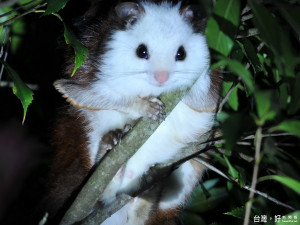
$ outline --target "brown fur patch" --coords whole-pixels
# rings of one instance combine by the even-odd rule
[[[197,112],[203,113],[202,112],[208,113],[211,112],[215,112],[215,108],[214,107],[203,109],[199,109],[186,103],[185,103],[189,108]]]
[[[55,126],[53,139],[56,152],[50,172],[49,187],[48,185],[49,191],[44,200],[44,204],[47,205],[46,209],[49,213],[50,218],[57,217],[57,221],[62,215],[63,217],[64,210],[68,208],[70,204],[74,199],[88,174],[92,165],[90,161],[87,148],[88,140],[85,129],[86,122],[77,110],[69,109],[61,112]]]
[[[210,86],[210,87],[207,101],[212,103],[214,104],[208,104],[205,109],[204,107],[200,108],[195,105],[195,99],[193,103],[189,104],[186,101],[185,103],[188,107],[197,112],[205,112],[207,113],[212,112],[216,112],[218,103],[220,97],[220,93],[222,85],[222,74],[220,70],[216,69],[210,72],[210,81],[211,79]]]
[[[67,101],[76,108],[82,108],[87,109],[93,111],[98,111],[103,109],[100,108],[95,108],[88,106],[78,104],[73,101],[69,98],[68,97],[67,95],[63,95],[64,99],[65,97]]]
[[[144,224],[147,225],[177,225],[177,217],[181,210],[181,207],[177,207],[177,208],[166,210],[158,210],[158,211],[154,213],[150,213],[150,214],[148,221]]]
[[[190,160],[190,162],[193,167],[196,171],[198,176],[199,176],[199,180],[200,179],[203,173],[206,169],[207,168],[203,165],[194,160]],[[208,157],[208,155],[207,154],[203,155],[205,154],[201,154],[201,156]]]
[[[211,80],[210,91],[212,97],[217,101],[218,101],[220,95],[220,91],[221,91],[223,81],[222,72],[219,68],[212,70],[210,76]]]

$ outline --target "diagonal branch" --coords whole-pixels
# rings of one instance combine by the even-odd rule
[[[277,204],[293,211],[295,211],[295,208],[276,199],[270,196],[266,193],[253,189],[247,185],[245,185],[241,187],[243,189],[254,192],[254,193],[263,197]],[[205,160],[201,159],[201,157],[197,157],[199,158],[195,158],[195,160],[203,165],[207,168],[211,170],[228,180],[232,183],[236,184],[240,186],[237,180],[234,179],[234,178],[227,174],[221,171],[215,167],[206,162]]]
[[[142,118],[135,126],[130,133],[125,136],[121,144],[116,147],[116,149],[109,152],[104,156],[100,163],[100,164],[81,191],[63,218],[60,224],[72,224],[85,218],[91,211],[98,201],[107,184],[111,181],[113,177],[121,167],[142,145],[147,140],[160,124],[160,122],[155,122]],[[178,91],[164,94],[161,99],[165,104],[165,110],[169,114],[172,110],[182,98],[182,96],[189,90],[185,88]]]
[[[82,221],[81,225],[94,225],[99,224],[115,212],[120,209],[134,197],[139,195],[154,185],[165,179],[168,176],[177,168],[182,164],[187,161],[196,157],[212,149],[214,145],[220,143],[221,141],[212,140],[208,141],[206,140],[210,139],[215,132],[212,131],[205,134],[201,137],[202,141],[200,145],[197,141],[197,143],[191,143],[186,147],[182,149],[182,154],[178,154],[172,159],[167,162],[157,164],[152,167],[146,172],[143,175],[140,179],[142,181],[140,186],[136,189],[121,195],[117,196],[117,200],[111,205],[109,207],[105,206],[105,207],[99,203],[94,211],[86,218]]]

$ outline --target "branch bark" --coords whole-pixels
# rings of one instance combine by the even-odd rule
[[[262,140],[262,128],[260,127],[259,126],[256,133],[256,137],[255,156],[255,165],[254,165],[252,178],[251,187],[250,191],[249,198],[248,202],[246,204],[246,208],[244,220],[244,225],[248,225],[249,223],[251,209],[254,196],[255,192],[254,191],[256,188],[258,173],[260,161],[260,155]]]
[[[100,197],[106,186],[124,163],[133,155],[152,134],[160,124],[160,122],[154,122],[144,118],[139,120],[130,133],[126,135],[122,141],[122,143],[105,155],[97,168],[79,194],[61,221],[61,225],[68,225],[82,220],[90,214]],[[186,88],[162,95],[161,99],[165,104],[165,109],[168,115],[187,92],[189,88]]]
[[[104,208],[100,203],[96,206],[93,212],[86,218],[82,221],[81,225],[94,225],[99,224],[115,212],[120,209],[134,197],[137,196],[155,184],[163,180],[173,171],[185,162],[211,149],[218,141],[213,140],[206,142],[213,136],[215,132],[211,131],[201,136],[201,140],[196,143],[191,143],[186,147],[182,149],[182,154],[179,154],[167,162],[158,164],[152,167],[145,173],[141,179],[143,181],[141,185],[138,190],[117,196],[117,200],[113,204],[109,206]]]

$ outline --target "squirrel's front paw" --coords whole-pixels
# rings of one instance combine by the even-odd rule
[[[120,143],[122,138],[132,129],[132,126],[130,124],[126,124],[123,129],[116,129],[112,131],[109,132],[103,136],[101,141],[100,148],[102,150],[107,151],[113,149],[116,145]]]
[[[144,107],[144,112],[145,116],[151,119],[152,120],[156,121],[165,118],[166,114],[164,110],[164,104],[162,101],[155,97],[150,97],[148,98],[144,98],[144,99],[146,102],[146,107]]]

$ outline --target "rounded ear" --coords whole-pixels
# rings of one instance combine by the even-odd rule
[[[138,3],[130,2],[119,3],[115,8],[115,11],[117,15],[121,20],[126,21],[127,24],[131,24],[137,19],[142,16],[145,12],[144,8],[140,5]]]
[[[185,20],[190,22],[192,21],[194,17],[194,13],[191,6],[189,5],[180,10],[180,13]]]
[[[200,6],[196,5],[190,5],[183,7],[180,11],[180,13],[184,20],[191,24],[198,32],[204,32],[206,25],[206,19],[204,11],[202,10]]]

